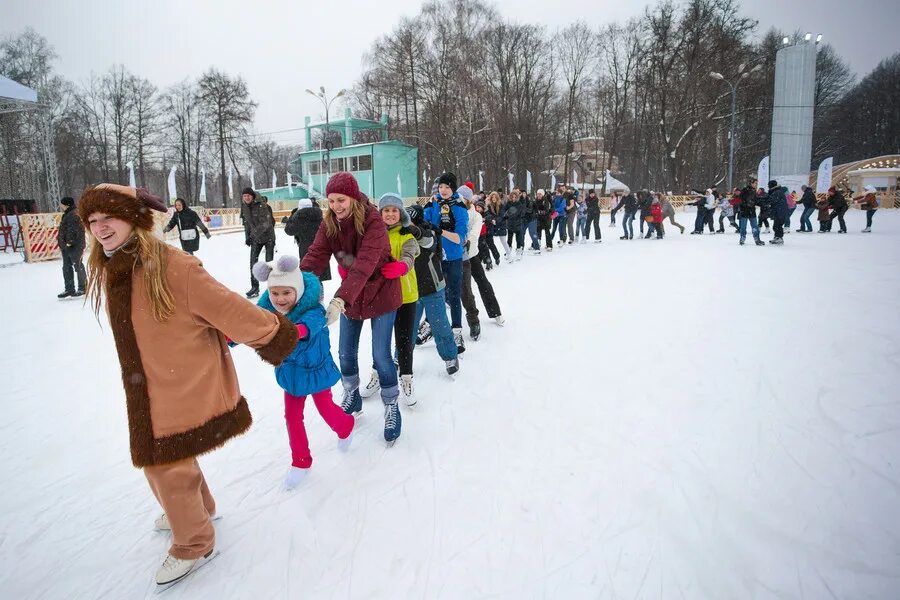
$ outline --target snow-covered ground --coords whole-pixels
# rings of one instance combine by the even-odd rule
[[[666,240],[619,241],[620,230],[603,227],[604,243],[570,247],[489,272],[509,325],[502,329],[486,321],[481,341],[469,344],[458,380],[449,382],[432,343],[416,351],[417,407],[403,410],[403,435],[392,449],[384,448],[379,401],[370,401],[349,455],[338,453],[332,433],[309,405],[306,420],[315,462],[309,479],[293,494],[278,489],[290,461],[280,391],[269,368],[244,347],[234,352],[243,392],[250,401],[256,423],[249,433],[200,460],[224,518],[217,523],[220,558],[166,594],[174,598],[853,598],[900,598],[900,212],[878,211],[873,234],[862,235],[863,214],[849,212],[849,236],[790,233],[784,247],[738,247],[736,235],[669,235]],[[169,544],[169,536],[151,530],[159,511],[141,472],[130,466],[124,401],[112,335],[80,301],[58,302],[60,262],[0,268],[2,409],[0,436],[0,598],[139,598],[153,593],[152,577]],[[240,234],[203,239],[199,254],[212,274],[242,294],[248,287],[247,249]],[[293,253],[293,243],[279,232],[279,250]]]

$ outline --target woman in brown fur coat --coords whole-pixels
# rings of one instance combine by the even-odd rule
[[[151,489],[165,512],[156,522],[157,529],[172,529],[172,546],[155,579],[159,585],[170,585],[213,557],[215,534],[211,521],[216,507],[196,458],[249,429],[251,417],[246,401],[241,395],[225,336],[254,348],[262,359],[276,365],[291,353],[298,338],[295,326],[285,318],[261,309],[224,287],[204,270],[200,261],[169,246],[154,234],[153,210],[165,211],[164,203],[145,190],[103,183],[84,192],[78,206],[80,218],[93,237],[88,262],[88,293],[97,314],[104,300],[118,355],[126,399],[132,464],[143,469]]]

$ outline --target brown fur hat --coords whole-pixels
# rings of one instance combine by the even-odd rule
[[[167,212],[167,208],[161,199],[153,195],[146,188],[136,188],[120,185],[103,183],[87,190],[83,193],[78,203],[78,214],[85,228],[89,228],[88,220],[91,214],[99,212],[128,222],[136,227],[152,231],[154,224],[151,209],[162,212]]]

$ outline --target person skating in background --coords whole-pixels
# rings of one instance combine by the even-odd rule
[[[175,211],[170,221],[162,232],[166,233],[177,227],[179,234],[179,240],[183,251],[191,255],[195,252],[199,250],[199,231],[203,232],[207,239],[210,239],[210,234],[199,215],[185,204],[183,199],[177,198],[175,202]]]
[[[774,220],[774,215],[771,202],[765,189],[761,187],[757,190],[757,204],[760,209],[759,216],[758,218],[761,231],[765,227],[762,233],[770,233],[770,219]]]
[[[488,243],[497,265],[500,266],[500,255],[497,247],[495,241],[499,240],[503,248],[503,252],[507,261],[509,261],[511,253],[507,238],[508,229],[505,216],[503,216],[505,207],[501,200],[500,194],[495,191],[488,196],[487,208],[489,215],[489,226],[491,238]]]
[[[534,202],[529,193],[526,192],[521,195],[519,203],[523,205],[524,210],[523,211],[522,228],[523,242],[525,239],[525,234],[528,233],[532,241],[532,245],[536,234],[536,226],[532,229],[532,223],[534,223],[534,217],[535,213]]]
[[[476,342],[480,337],[481,331],[479,312],[472,288],[472,281],[474,278],[489,318],[493,319],[498,325],[503,326],[505,322],[503,317],[492,286],[478,257],[478,240],[482,227],[482,216],[472,203],[472,191],[466,186],[462,186],[456,191],[466,204],[469,215],[468,232],[465,245],[463,266],[464,270],[463,279],[462,301],[464,306],[471,339]]]
[[[819,223],[819,233],[826,233],[831,231],[832,221],[830,217],[829,200],[827,196],[825,198],[817,199],[816,205],[817,209],[817,220]]]
[[[871,228],[874,215],[879,206],[879,202],[877,198],[875,187],[867,184],[864,188],[864,194],[853,199],[860,208],[866,211],[866,228],[862,230],[863,233],[867,233],[871,232]]]
[[[715,209],[718,204],[718,192],[714,187],[706,194],[705,213],[705,222],[709,229],[709,233],[715,233],[714,219]]]
[[[635,214],[639,210],[639,206],[637,200],[632,192],[629,192],[622,200],[620,204],[624,213],[622,219],[624,234],[620,239],[623,240],[628,240],[633,239],[633,222],[635,218]]]
[[[694,229],[691,234],[703,235],[703,228],[706,221],[706,195],[704,194],[688,204],[696,207],[696,213]],[[707,189],[705,192],[711,194],[711,189]]]
[[[313,274],[299,270],[299,259],[286,254],[273,263],[258,262],[254,267],[254,274],[258,281],[267,283],[268,288],[259,299],[258,306],[270,312],[281,314],[297,327],[298,339],[292,352],[275,370],[276,381],[284,392],[285,419],[292,460],[284,480],[284,487],[289,490],[295,489],[305,478],[313,462],[304,421],[304,409],[307,395],[311,395],[318,413],[337,436],[339,450],[345,451],[349,448],[356,418],[344,412],[334,401],[331,389],[342,377],[332,357],[325,311],[320,301],[323,292],[320,280]]]
[[[685,232],[685,227],[679,224],[675,219],[675,209],[668,197],[658,194],[662,208],[662,212],[664,220],[668,218],[672,224],[679,228],[681,234]]]
[[[600,200],[594,189],[591,189],[586,200],[586,222],[584,226],[584,236],[585,242],[590,236],[590,231],[592,228],[595,242],[601,242],[602,239],[599,222],[600,216]]]
[[[842,192],[832,185],[828,193],[829,207],[832,211],[828,218],[832,221],[837,217],[840,228],[838,233],[845,234],[847,231],[844,215],[848,209],[848,204]]]
[[[645,239],[649,239],[652,235],[655,228],[653,224],[653,217],[651,213],[651,208],[653,200],[649,191],[645,189],[643,189],[638,192],[638,199],[640,211],[640,217],[641,221],[640,226],[640,235]],[[647,232],[644,236],[644,225],[647,224]]]
[[[610,196],[610,227],[615,227],[616,223],[616,213],[622,205],[620,196],[618,192],[612,192]]]
[[[803,207],[803,211],[800,218],[800,229],[796,230],[798,232],[812,232],[812,225],[810,219],[811,216],[816,209],[816,204],[817,200],[813,190],[810,186],[803,185],[802,188],[803,193],[800,200]]]
[[[299,200],[298,207],[284,221],[286,234],[293,237],[298,247],[298,255],[301,261],[310,247],[323,220],[323,212],[317,203],[308,198]],[[330,263],[319,276],[320,282],[329,281],[331,278]]]
[[[783,245],[784,225],[789,213],[786,195],[787,188],[778,185],[777,180],[770,180],[768,183],[768,201],[771,208],[774,220],[774,237],[769,243],[779,245]]]
[[[651,191],[649,195],[651,199],[650,214],[652,221],[648,230],[648,237],[655,229],[656,233],[656,239],[663,239],[664,235],[664,231],[662,206],[659,197],[659,195]]]
[[[797,203],[797,195],[795,191],[791,191],[786,194],[787,208],[787,212],[783,226],[785,234],[790,233],[791,219],[796,209]]]
[[[424,219],[441,230],[443,251],[445,256],[442,266],[446,282],[446,296],[450,309],[452,329],[459,353],[466,351],[462,331],[462,311],[461,298],[463,274],[463,247],[468,231],[468,211],[456,192],[456,177],[453,173],[445,172],[439,178],[438,196],[434,196],[424,209]]]
[[[258,308],[213,279],[196,259],[161,241],[154,232],[153,211],[166,212],[164,203],[145,189],[102,183],[84,192],[78,204],[79,216],[94,238],[88,259],[87,291],[96,315],[104,303],[119,360],[125,396],[132,463],[143,470],[149,486],[164,512],[155,522],[157,530],[171,530],[172,542],[164,561],[156,573],[157,590],[173,584],[214,557],[216,505],[196,457],[208,453],[248,430],[253,419],[241,390],[225,337],[252,347],[263,360],[277,366],[292,353],[298,338],[297,328],[289,320]]]
[[[718,200],[718,207],[720,211],[718,222],[719,226],[716,233],[725,233],[724,220],[727,219],[736,232],[738,230],[738,226],[735,220],[734,211],[733,207],[731,203],[731,198],[721,195]]]
[[[587,207],[586,198],[582,195],[576,196],[576,225],[575,229],[576,233],[576,241],[582,244],[587,242]]]
[[[553,221],[553,231],[551,231],[551,237],[554,237],[556,231],[559,231],[559,245],[562,247],[566,242],[566,226],[567,216],[566,211],[567,201],[563,193],[563,186],[558,186],[556,193],[553,198],[553,211],[552,215]]]
[[[526,210],[525,204],[521,199],[521,192],[518,188],[514,188],[509,195],[509,199],[504,207],[502,215],[507,228],[507,239],[509,250],[507,257],[508,262],[516,261],[521,259],[524,253],[525,248],[524,239],[524,222]],[[513,251],[513,240],[515,240],[515,251]]]
[[[485,219],[489,213],[486,208],[486,204],[477,193],[474,197],[473,205],[478,215],[482,218],[482,223],[478,240],[478,258],[481,263],[484,270],[488,271],[492,270],[494,264],[487,241],[488,239],[488,225]]]
[[[757,218],[757,202],[759,197],[755,188],[757,183],[755,179],[751,179],[748,184],[741,190],[739,202],[736,207],[739,219],[739,231],[740,237],[739,244],[744,245],[746,237],[746,231],[748,222],[750,224],[753,238],[757,246],[765,245],[760,238],[760,231]]]
[[[75,200],[70,197],[64,197],[60,202],[60,207],[63,212],[57,232],[57,241],[63,261],[62,268],[64,283],[64,291],[56,296],[60,299],[83,296],[85,292],[86,274],[82,258],[86,245],[84,228],[75,208]],[[77,290],[74,284],[77,276]]]
[[[362,400],[359,390],[359,339],[364,323],[370,320],[372,333],[372,355],[379,378],[382,402],[385,409],[384,439],[390,445],[400,436],[402,421],[397,401],[399,394],[397,371],[391,355],[391,340],[396,312],[403,302],[400,279],[384,276],[383,266],[394,262],[386,228],[378,210],[359,189],[356,179],[348,172],[337,172],[327,182],[328,209],[314,241],[301,262],[301,269],[319,275],[324,271],[333,255],[337,258],[342,281],[326,309],[327,324],[340,320],[339,359],[344,391],[341,407],[348,414],[362,413]]]
[[[416,402],[413,389],[413,340],[417,324],[415,319],[418,296],[418,288],[414,266],[420,249],[413,233],[417,228],[411,222],[399,194],[387,193],[380,198],[378,208],[387,230],[392,256],[396,262],[390,262],[381,267],[382,275],[389,279],[400,279],[403,304],[397,309],[394,324],[394,337],[399,375],[400,392],[407,406],[413,406]],[[362,398],[368,398],[380,390],[380,381],[378,373],[373,364],[373,371],[369,382],[361,392]]]
[[[565,209],[566,219],[565,223],[566,227],[566,240],[569,245],[576,243],[575,230],[575,226],[577,219],[577,196],[575,191],[571,188],[567,188],[564,194],[566,202]]]
[[[548,252],[553,250],[553,243],[552,239],[551,228],[553,209],[553,204],[551,199],[543,189],[538,189],[536,193],[535,206],[534,208],[538,233],[537,253],[540,253],[540,238],[543,233],[546,241],[546,249]]]
[[[246,294],[247,298],[253,298],[259,296],[259,285],[252,273],[252,268],[258,261],[260,253],[265,249],[265,262],[271,262],[274,257],[275,234],[273,213],[267,204],[263,204],[255,191],[248,186],[242,192],[241,216],[244,228],[246,245],[250,248],[250,272],[251,287]]]
[[[416,228],[411,230],[420,247],[420,253],[415,262],[415,266],[419,298],[417,303],[416,320],[417,332],[415,342],[418,347],[433,337],[439,354],[449,375],[455,375],[459,369],[458,352],[445,305],[445,281],[442,266],[442,231],[424,220],[424,208],[415,204],[406,208],[412,223]],[[423,313],[428,321],[422,322]]]

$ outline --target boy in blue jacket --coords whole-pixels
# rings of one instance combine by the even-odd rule
[[[268,290],[259,298],[258,305],[267,310],[280,313],[297,325],[299,339],[294,350],[275,370],[276,381],[284,391],[285,417],[292,456],[292,465],[285,477],[285,489],[294,489],[303,481],[312,463],[312,459],[303,419],[306,396],[311,394],[318,412],[339,438],[338,447],[343,451],[348,450],[355,423],[354,417],[346,413],[333,401],[331,387],[341,380],[341,375],[331,355],[329,333],[326,324],[325,310],[321,304],[322,291],[321,282],[314,274],[300,271],[298,258],[286,255],[271,263],[259,262],[254,265],[253,273],[257,280],[267,282]]]
[[[450,310],[452,330],[459,354],[465,351],[461,325],[462,313],[461,296],[463,277],[463,255],[468,229],[468,211],[457,193],[457,179],[453,173],[445,172],[438,179],[438,192],[424,208],[424,219],[441,231],[443,254],[442,267],[446,281],[446,295]]]

